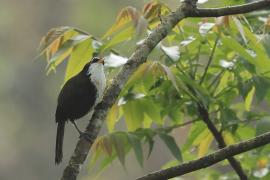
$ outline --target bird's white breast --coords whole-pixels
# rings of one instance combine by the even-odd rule
[[[104,66],[102,64],[98,63],[94,63],[89,67],[88,72],[90,75],[90,79],[94,84],[97,89],[97,98],[95,104],[95,105],[101,101],[106,85],[106,79],[104,71]]]

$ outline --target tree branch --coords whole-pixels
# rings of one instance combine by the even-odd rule
[[[259,0],[261,1],[257,1],[249,3],[242,5],[225,7],[223,8],[203,8],[191,9],[186,13],[187,17],[218,17],[222,16],[238,14],[242,14],[257,10],[265,8],[270,8],[270,0]]]
[[[166,169],[151,173],[142,177],[137,179],[138,180],[162,180],[171,178],[183,175],[197,170],[205,168],[236,155],[265,145],[270,143],[270,132],[266,133],[249,140],[239,143],[232,145],[226,147],[199,159],[195,160],[176,166]]]
[[[180,6],[165,19],[144,41],[136,50],[129,59],[128,63],[124,65],[124,66],[117,76],[114,78],[111,84],[105,93],[102,102],[98,104],[88,125],[85,132],[89,137],[82,136],[77,143],[76,147],[67,167],[65,169],[63,173],[62,180],[75,180],[80,170],[80,167],[84,162],[93,143],[97,136],[106,117],[107,112],[116,100],[121,90],[131,74],[138,68],[138,66],[145,62],[147,57],[153,49],[171,30],[177,23],[186,17],[215,17],[225,15],[243,13],[263,8],[269,6],[270,0],[265,0],[259,2],[251,3],[256,5],[253,7],[249,7],[252,4],[248,4],[248,9],[243,4],[244,11],[239,11],[239,6],[226,8],[216,9],[197,9],[191,4],[184,2],[180,3]]]

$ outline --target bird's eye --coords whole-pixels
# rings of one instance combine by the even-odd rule
[[[99,61],[101,59],[97,57],[94,57],[92,60],[93,63],[95,63]]]

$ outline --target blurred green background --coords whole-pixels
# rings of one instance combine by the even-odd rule
[[[69,124],[66,129],[64,145],[64,162],[59,166],[54,165],[54,153],[56,126],[54,120],[54,116],[56,105],[56,101],[64,76],[65,63],[58,69],[56,74],[52,73],[48,76],[45,75],[45,68],[46,64],[45,60],[39,61],[34,60],[37,54],[37,50],[41,37],[51,28],[59,26],[73,26],[84,30],[96,36],[101,36],[113,23],[120,9],[128,5],[140,8],[147,1],[141,0],[60,0],[25,0],[21,1],[17,0],[2,0],[0,8],[0,118],[1,122],[0,131],[0,152],[1,156],[0,165],[0,180],[7,180],[22,179],[33,180],[42,180],[55,179],[59,178],[73,151],[78,137],[76,130]],[[111,167],[97,179],[102,179],[123,180],[128,178],[133,179],[150,171],[159,169],[164,163],[171,159],[171,155],[165,147],[161,146],[160,147],[158,141],[150,158],[145,164],[144,169],[140,168],[132,152],[127,159],[127,171],[124,170],[118,161],[115,161]],[[85,165],[79,179],[91,179],[87,171],[87,165]],[[178,1],[171,0],[166,1],[171,7],[175,7]],[[79,126],[83,129],[89,117],[79,122]]]

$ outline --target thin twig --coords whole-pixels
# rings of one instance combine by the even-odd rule
[[[208,71],[210,65],[213,59],[214,54],[219,38],[219,36],[217,36],[217,37],[214,44],[213,48],[211,52],[211,54],[208,61],[205,69],[201,79],[199,83],[201,85],[203,82]]]
[[[196,64],[193,71],[193,75],[192,76],[194,80],[196,79],[196,75],[198,67],[199,58],[200,58],[201,44],[200,44],[198,48],[198,50],[195,62],[194,64]]]

